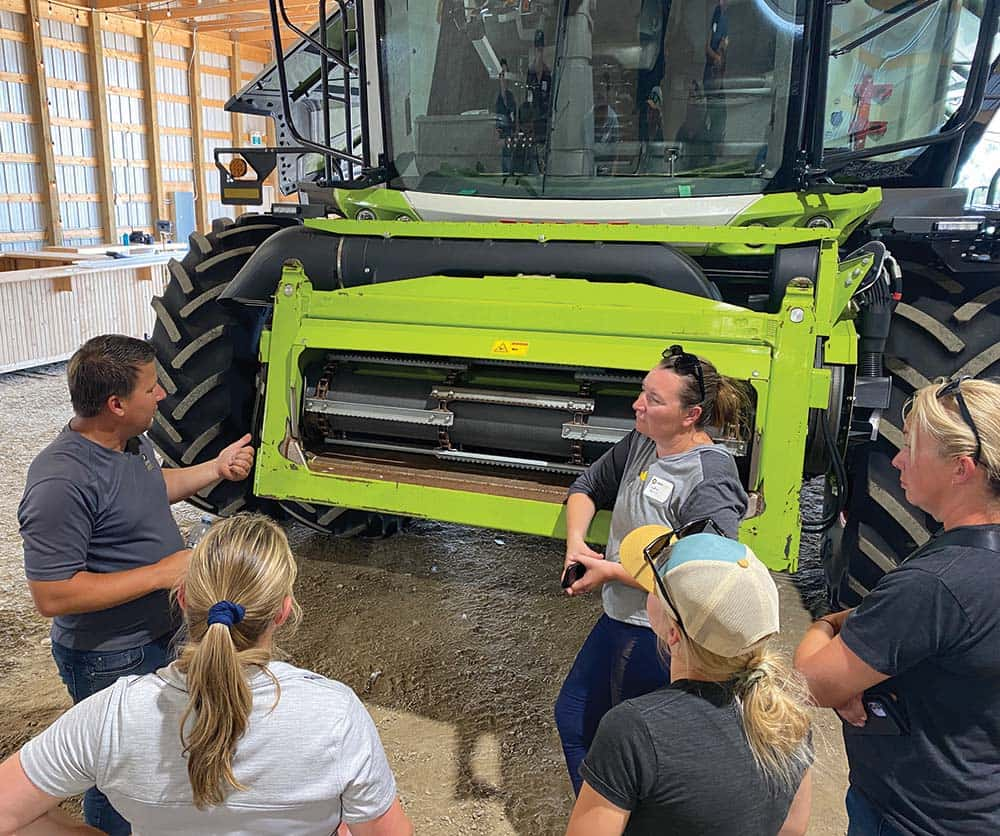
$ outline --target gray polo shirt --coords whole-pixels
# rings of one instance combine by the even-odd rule
[[[130,440],[125,452],[109,449],[88,439],[67,427],[32,461],[18,515],[24,547],[25,570],[28,580],[49,581],[69,579],[78,572],[110,573],[149,565],[184,547],[183,539],[170,510],[164,479],[149,441],[144,436]],[[178,622],[171,610],[167,591],[159,591],[127,603],[96,612],[57,616],[52,624],[52,641],[73,649],[114,651],[142,646],[175,630]]]
[[[605,558],[618,563],[620,541],[634,528],[649,524],[661,524],[675,528],[704,517],[711,517],[728,536],[735,538],[748,505],[748,497],[741,483],[733,456],[723,447],[711,444],[701,445],[679,454],[657,457],[655,442],[634,430],[599,459],[573,483],[568,492],[587,494],[599,509],[613,507]],[[613,580],[602,587],[603,608],[609,617],[631,624],[649,627],[645,592]]]

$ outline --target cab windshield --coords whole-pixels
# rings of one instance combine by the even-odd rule
[[[427,192],[505,197],[630,198],[759,193],[780,166],[793,72],[802,39],[802,0],[481,0],[389,0],[385,4],[382,78],[388,149],[398,171],[393,187]]]

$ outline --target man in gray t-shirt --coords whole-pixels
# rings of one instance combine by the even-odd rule
[[[221,451],[216,458],[194,466],[161,471],[145,434],[165,393],[158,383],[152,348],[147,343],[127,336],[109,335],[92,338],[75,353],[68,365],[69,388],[75,417],[32,462],[18,513],[28,584],[39,613],[52,619],[52,654],[74,703],[107,687],[121,676],[153,672],[168,662],[169,643],[178,624],[167,596],[186,569],[189,553],[168,507],[219,479],[241,480],[248,476],[254,459],[249,435]],[[130,827],[95,789],[85,794],[84,813],[88,823],[108,833],[130,833]]]

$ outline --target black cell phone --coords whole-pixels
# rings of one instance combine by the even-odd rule
[[[572,562],[565,570],[562,576],[561,587],[564,589],[569,587],[578,580],[583,577],[586,571],[586,567],[582,564],[578,562]]]
[[[896,698],[887,693],[873,693],[867,692],[862,695],[862,701],[865,708],[867,719],[864,726],[858,727],[844,721],[845,733],[864,735],[880,735],[897,736],[909,734],[909,725],[903,709]]]

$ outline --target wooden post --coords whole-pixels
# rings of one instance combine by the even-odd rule
[[[108,116],[108,106],[105,71],[105,52],[103,40],[102,13],[93,10],[89,28],[89,50],[88,59],[91,81],[92,106],[97,164],[97,183],[101,222],[106,242],[117,243],[117,228],[110,126]]]
[[[143,48],[142,75],[144,92],[143,103],[146,128],[147,154],[149,166],[149,183],[154,230],[157,219],[166,219],[166,196],[163,192],[158,110],[156,104],[157,87],[156,82],[156,64],[154,43],[156,27],[149,23],[145,23],[143,35]]]
[[[202,107],[200,37],[196,31],[192,35],[192,55],[189,65],[189,92],[192,116],[192,157],[194,168],[194,187],[196,198],[195,210],[197,227],[202,233],[210,230],[203,168],[204,158],[203,116]]]
[[[233,41],[230,62],[230,95],[234,96],[243,88],[242,75],[242,47],[238,41]],[[234,147],[243,145],[243,138],[244,133],[243,128],[242,113],[231,113],[231,142]]]
[[[44,63],[44,53],[42,45],[39,0],[27,0],[28,19],[26,44],[29,64],[34,66],[34,80],[29,86],[32,109],[36,115],[36,146],[44,184],[42,193],[49,203],[49,225],[46,232],[47,242],[55,246],[63,246],[63,232],[61,220],[60,195],[57,182],[52,142],[51,122],[47,95],[48,85],[47,73]]]

